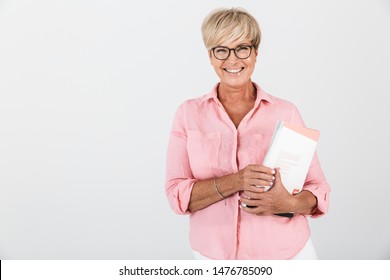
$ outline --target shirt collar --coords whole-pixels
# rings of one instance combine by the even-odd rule
[[[263,99],[264,100],[268,102],[273,103],[273,101],[270,95],[265,92],[265,91],[261,89],[259,85],[255,83],[253,83],[256,88],[257,92],[257,95],[254,108],[255,107],[257,107]],[[218,99],[217,95],[217,91],[219,84],[220,83],[217,83],[208,94],[207,94],[203,97],[202,102],[208,101],[208,100],[212,99],[218,104],[220,104],[220,101]]]

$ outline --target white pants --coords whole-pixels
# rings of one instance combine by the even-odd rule
[[[298,251],[298,254],[292,258],[290,259],[293,260],[317,260],[317,257],[315,249],[312,241],[310,237],[309,239],[305,245],[299,253]],[[207,260],[210,259],[202,255],[198,252],[193,250],[193,254],[195,259],[198,260]]]

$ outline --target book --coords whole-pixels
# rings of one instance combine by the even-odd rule
[[[319,131],[301,126],[294,125],[286,122],[278,121],[275,128],[271,142],[270,148],[268,150],[262,165],[273,168],[280,168],[282,182],[286,189],[292,194],[298,193],[302,190],[307,174],[309,168],[315,152],[320,133]]]

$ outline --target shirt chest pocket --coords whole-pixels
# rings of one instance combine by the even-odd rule
[[[209,178],[215,176],[220,168],[219,159],[221,144],[221,136],[220,132],[207,132],[207,133],[199,131],[187,131],[187,151],[192,172],[195,178],[202,179]]]

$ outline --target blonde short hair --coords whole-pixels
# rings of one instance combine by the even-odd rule
[[[258,49],[261,39],[261,31],[256,19],[245,10],[241,8],[232,8],[230,9],[224,8],[211,11],[204,20],[201,29],[203,40],[206,47],[208,49],[218,46],[223,43],[228,44],[240,40],[248,39],[254,48]]]

